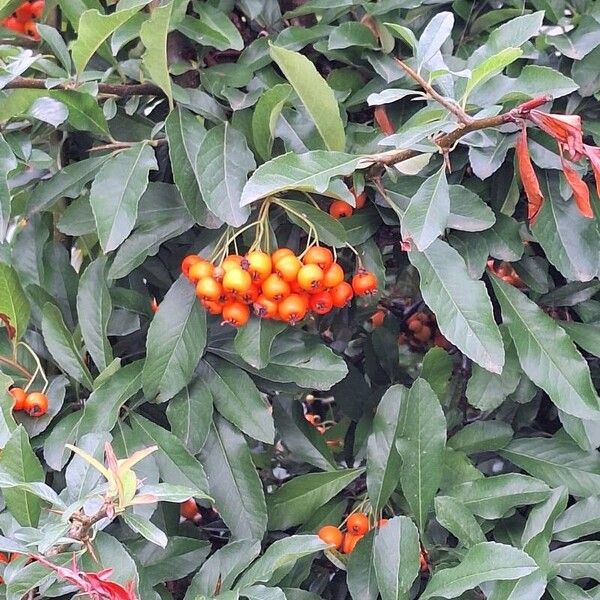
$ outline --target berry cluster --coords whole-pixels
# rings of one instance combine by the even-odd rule
[[[0,21],[0,25],[15,32],[27,35],[36,40],[40,39],[36,24],[36,20],[40,18],[44,10],[45,4],[45,0],[36,0],[32,2],[25,2],[19,6],[11,16],[7,17]]]
[[[490,257],[487,262],[487,267],[505,282],[515,287],[520,288],[526,287],[523,281],[510,263],[503,261],[496,261]]]
[[[332,217],[337,219],[351,216],[354,211],[353,207],[348,203],[342,200],[334,200],[329,207],[329,213]],[[367,199],[365,190],[361,194],[357,195],[353,192],[355,199],[355,208],[360,209],[364,207]]]
[[[17,387],[13,387],[8,390],[14,400],[13,411],[23,411],[32,417],[40,417],[46,413],[48,409],[49,400],[45,393],[39,392],[27,393],[23,388]]]
[[[399,344],[405,344],[413,348],[421,348],[430,344],[443,348],[447,350],[451,348],[451,345],[438,329],[435,317],[431,312],[420,311],[411,315],[406,321],[406,329],[399,335]]]
[[[332,251],[325,247],[316,245],[310,247],[300,259],[290,248],[281,248],[270,254],[256,249],[244,255],[227,255],[219,266],[196,255],[185,256],[181,266],[182,273],[196,286],[196,295],[204,307],[210,314],[222,316],[223,322],[239,327],[247,323],[250,317],[251,306],[257,317],[284,321],[291,325],[297,324],[310,312],[323,316],[335,308],[343,308],[355,295],[360,296],[376,293],[378,280],[375,275],[359,267],[349,283],[345,281],[345,273],[341,265],[335,261]]]
[[[345,532],[333,525],[326,525],[319,530],[317,535],[323,541],[329,545],[345,554],[350,554],[354,549],[357,544],[371,528],[371,524],[368,515],[363,512],[354,512],[348,516],[345,522],[346,528]],[[384,526],[389,520],[382,517],[377,524],[378,528]]]

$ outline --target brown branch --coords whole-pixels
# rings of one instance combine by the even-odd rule
[[[455,115],[460,122],[466,125],[473,123],[474,119],[463,110],[456,102],[441,95],[418,73],[405,63],[396,57],[395,60],[404,71],[421,86],[430,97],[444,107],[450,112]]]
[[[88,516],[80,512],[73,514],[70,519],[71,525],[66,537],[80,542],[85,545],[89,542],[89,538],[90,532],[93,526],[100,521],[109,516],[107,506],[103,505],[96,514]],[[53,556],[69,551],[71,543],[65,543],[53,547],[46,555]]]
[[[126,97],[143,95],[158,96],[164,96],[164,92],[157,86],[151,83],[137,84],[118,84],[98,83],[98,92],[104,94],[108,94],[120,97]],[[37,89],[46,90],[46,80],[39,78],[17,77],[4,86],[4,89]],[[75,84],[69,83],[63,83],[50,88],[61,90],[76,90]]]

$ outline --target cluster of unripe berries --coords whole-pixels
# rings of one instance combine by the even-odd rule
[[[402,332],[399,337],[399,343],[408,345],[415,348],[420,348],[431,343],[435,346],[441,347],[447,350],[451,348],[451,345],[438,329],[434,315],[427,312],[422,311],[412,314],[406,321],[406,331]]]
[[[354,512],[348,516],[345,523],[346,527],[345,533],[338,527],[331,525],[326,525],[319,530],[317,535],[323,541],[329,545],[345,554],[350,554],[354,549],[357,544],[371,528],[371,524],[368,515],[362,512]],[[377,526],[382,528],[388,521],[388,519],[383,518],[378,521]]]
[[[284,321],[293,326],[311,312],[317,315],[325,315],[335,308],[341,308],[347,305],[354,295],[361,296],[375,293],[377,289],[377,279],[375,275],[360,267],[349,282],[345,281],[345,273],[341,265],[335,261],[331,250],[322,246],[311,246],[300,259],[290,248],[281,248],[270,254],[256,249],[244,255],[228,255],[218,266],[196,255],[185,256],[181,266],[182,273],[196,286],[196,294],[202,305],[210,314],[222,316],[222,321],[237,327],[243,326],[250,319],[251,309],[257,317]]]
[[[13,411],[23,411],[32,417],[40,417],[47,412],[49,403],[48,397],[43,393],[39,392],[27,393],[23,388],[17,387],[13,387],[8,390],[14,400]]]
[[[360,209],[364,207],[366,202],[366,193],[364,190],[361,194],[357,195],[353,193],[355,200],[355,209],[351,205],[343,200],[334,200],[329,207],[329,215],[337,219],[351,216],[356,209]]]
[[[40,18],[44,10],[45,4],[44,0],[36,0],[32,2],[25,2],[19,6],[11,16],[7,17],[0,21],[0,26],[31,37],[38,41],[40,38],[35,21]]]

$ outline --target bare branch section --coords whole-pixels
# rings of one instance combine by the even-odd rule
[[[159,96],[164,96],[163,91],[157,86],[151,83],[137,84],[118,84],[98,83],[98,89],[99,93],[122,97],[138,96],[142,95]],[[36,89],[47,90],[45,79],[17,77],[4,86],[4,89]],[[49,89],[68,90],[77,90],[72,84],[64,83],[55,86]]]

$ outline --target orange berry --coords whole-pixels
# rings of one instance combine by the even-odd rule
[[[253,308],[255,315],[261,318],[275,318],[278,314],[278,303],[261,294],[253,304]]]
[[[235,327],[240,327],[246,324],[250,316],[250,308],[245,304],[235,301],[227,304],[223,307],[222,314],[223,319],[222,324],[227,323]]]
[[[202,300],[202,305],[209,314],[216,315],[220,315],[222,311],[224,305],[217,301]]]
[[[269,275],[262,285],[262,292],[265,297],[275,302],[278,302],[290,295],[291,291],[289,283],[282,279],[276,274],[274,273]]]
[[[354,549],[357,543],[362,539],[363,535],[358,535],[347,532],[344,536],[342,547],[342,552],[346,554],[350,554]]]
[[[218,301],[224,293],[223,285],[211,277],[204,277],[196,284],[196,295],[200,300],[214,301]]]
[[[324,275],[322,268],[317,265],[318,264],[305,264],[298,272],[297,279],[298,283],[303,290],[310,292],[316,292],[322,288],[322,282]]]
[[[344,273],[343,269],[339,263],[335,262],[324,272],[323,283],[323,288],[332,288],[344,281]]]
[[[252,284],[252,278],[249,272],[246,271],[241,268],[233,268],[229,270],[226,270],[222,284],[225,291],[230,292],[234,292],[239,294],[243,294],[249,289]]]
[[[220,265],[223,269],[226,272],[232,269],[237,268],[242,268],[242,264],[244,260],[243,256],[237,255],[228,255],[223,261],[221,265]]]
[[[301,261],[294,255],[288,255],[280,259],[274,264],[277,275],[288,282],[293,282],[296,278],[299,271],[303,265]]]
[[[24,410],[27,394],[23,388],[17,387],[13,387],[8,391],[14,399],[14,403],[13,410],[18,411]]]
[[[187,255],[182,261],[181,266],[181,270],[184,276],[187,277],[189,276],[189,271],[192,265],[204,260],[200,256],[196,255]]]
[[[253,281],[264,281],[272,271],[272,260],[269,254],[258,250],[248,253],[245,258],[248,264],[247,270],[250,274]]]
[[[311,246],[302,259],[305,265],[312,264],[316,264],[325,272],[333,263],[333,254],[328,248],[321,246]]]
[[[188,520],[196,522],[199,515],[199,511],[196,502],[193,498],[189,498],[189,499],[180,504],[180,516]]]
[[[414,334],[415,339],[419,341],[424,343],[429,341],[430,340],[432,335],[431,328],[427,326],[421,326],[423,327],[419,331]]]
[[[328,313],[332,310],[333,306],[333,300],[330,291],[322,291],[318,293],[310,296],[309,303],[310,309],[315,313],[319,315],[323,315]]]
[[[26,397],[23,409],[30,417],[40,417],[46,413],[48,409],[49,402],[48,397],[43,393],[35,392],[30,394]]]
[[[351,285],[344,281],[331,289],[331,293],[334,307],[341,308],[347,305],[353,297],[354,293]]]
[[[346,524],[348,531],[354,534],[361,535],[366,534],[369,530],[369,521],[368,517],[365,513],[361,512],[357,512],[350,515],[347,519]]]
[[[214,265],[208,261],[202,259],[195,262],[189,267],[187,278],[193,283],[197,283],[201,279],[205,277],[212,277],[214,270]]]
[[[348,217],[352,215],[353,209],[351,205],[346,202],[342,200],[336,200],[330,205],[329,209],[329,213],[332,217],[336,219]]]
[[[318,537],[323,541],[338,550],[342,545],[344,538],[344,534],[336,527],[332,525],[328,525],[321,528],[318,532]]]
[[[355,293],[360,296],[375,293],[377,290],[377,279],[375,275],[363,269],[361,269],[352,277],[352,287]]]
[[[360,209],[364,207],[366,203],[367,195],[366,197],[366,192],[364,189],[362,193],[357,196],[354,191],[353,189],[352,192],[355,198],[355,201],[356,209]]]
[[[239,299],[243,302],[247,304],[253,304],[258,298],[261,294],[261,290],[259,286],[253,283],[245,292],[236,294]]]
[[[423,328],[423,324],[421,320],[416,318],[412,318],[407,321],[407,325],[408,329],[414,333],[418,332]]]
[[[285,247],[284,248],[280,248],[274,251],[271,256],[272,262],[273,266],[274,265],[282,258],[286,256],[295,256],[294,252],[290,249]]]
[[[24,24],[15,17],[12,16],[7,18],[4,22],[4,27],[11,30],[16,32],[23,33],[24,31]]]
[[[298,294],[291,294],[282,300],[278,307],[278,313],[282,320],[292,325],[294,325],[304,318],[308,309],[305,300]]]

